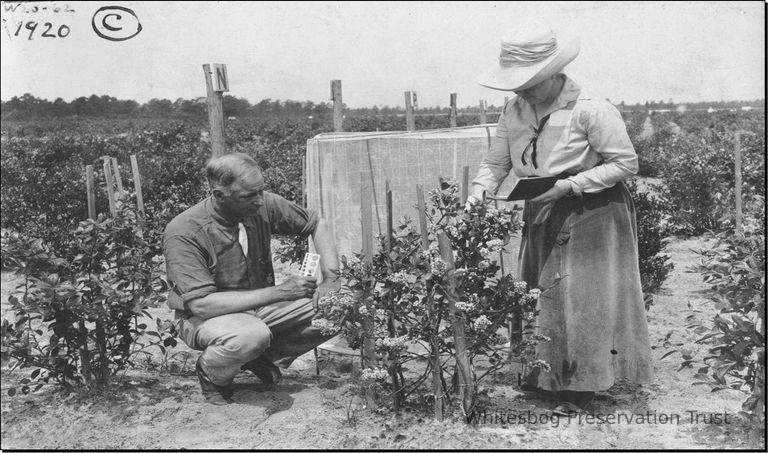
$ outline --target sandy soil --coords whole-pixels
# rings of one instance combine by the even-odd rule
[[[176,348],[177,355],[167,363],[150,362],[144,369],[127,372],[114,390],[87,398],[74,395],[67,396],[45,389],[27,396],[3,397],[2,402],[2,446],[6,449],[278,449],[301,448],[319,449],[404,448],[439,449],[706,449],[761,448],[765,443],[737,415],[745,395],[733,390],[711,393],[706,386],[693,386],[695,369],[678,371],[680,360],[679,353],[662,360],[664,339],[671,331],[670,342],[680,343],[701,357],[707,345],[694,345],[695,335],[686,328],[685,317],[693,313],[707,320],[715,310],[706,299],[701,276],[689,269],[699,259],[693,251],[706,245],[701,239],[674,239],[668,250],[676,267],[648,313],[656,375],[655,382],[642,388],[620,383],[585,407],[594,414],[642,414],[632,422],[598,423],[594,420],[562,417],[555,424],[552,411],[558,403],[516,389],[517,370],[512,364],[485,382],[487,417],[476,428],[464,424],[457,415],[441,423],[432,421],[428,408],[409,407],[400,417],[367,411],[362,405],[355,382],[356,363],[348,356],[323,354],[320,359],[320,375],[315,375],[315,356],[310,353],[298,359],[282,382],[268,387],[244,372],[236,380],[235,405],[209,406],[202,397],[192,369],[197,352]],[[10,374],[4,367],[2,377],[2,393],[25,375],[21,370]],[[703,414],[728,414],[727,423],[706,423]],[[529,414],[536,414],[538,423],[508,422],[510,414],[531,418]],[[2,274],[3,303],[14,277]],[[701,415],[696,423],[688,410]],[[662,424],[662,414],[671,418]]]

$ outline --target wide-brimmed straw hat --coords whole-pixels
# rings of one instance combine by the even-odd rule
[[[517,28],[511,33],[503,37],[501,41],[501,52],[498,63],[478,78],[479,84],[492,89],[508,91],[519,91],[532,87],[559,72],[579,54],[580,44],[578,37],[568,35],[560,31],[556,32],[549,27],[539,23],[528,23]]]

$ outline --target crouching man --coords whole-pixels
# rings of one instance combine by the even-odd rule
[[[180,214],[169,223],[164,232],[164,250],[168,279],[172,287],[168,302],[180,321],[180,337],[191,348],[203,351],[195,367],[205,399],[214,404],[232,403],[232,380],[242,370],[251,371],[265,383],[273,383],[282,376],[279,367],[287,368],[295,358],[329,339],[310,323],[314,313],[313,300],[338,287],[338,258],[330,227],[316,212],[304,209],[277,195],[265,191],[265,182],[258,164],[248,155],[235,153],[212,159],[207,163],[206,174],[212,192],[211,196]],[[312,236],[320,260],[323,282],[319,286],[315,277],[291,276],[275,287],[270,244],[271,234]]]

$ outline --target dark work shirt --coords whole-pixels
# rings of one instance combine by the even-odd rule
[[[309,236],[314,232],[319,219],[315,211],[306,210],[276,194],[265,192],[263,205],[256,215],[242,219],[248,236],[248,256],[243,254],[238,238],[238,224],[225,219],[214,210],[210,197],[183,212],[172,220],[165,229],[163,242],[168,280],[172,287],[168,300],[169,307],[176,310],[187,311],[186,303],[218,291],[257,289],[275,285],[270,244],[272,234]]]

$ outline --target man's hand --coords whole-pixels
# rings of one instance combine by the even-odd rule
[[[572,189],[569,182],[566,180],[558,180],[555,184],[551,189],[541,195],[529,200],[530,202],[537,203],[543,203],[552,202],[558,200],[563,197],[571,193]]]
[[[284,295],[286,300],[293,300],[313,297],[318,286],[316,277],[302,276],[290,276],[282,283],[278,287]]]

